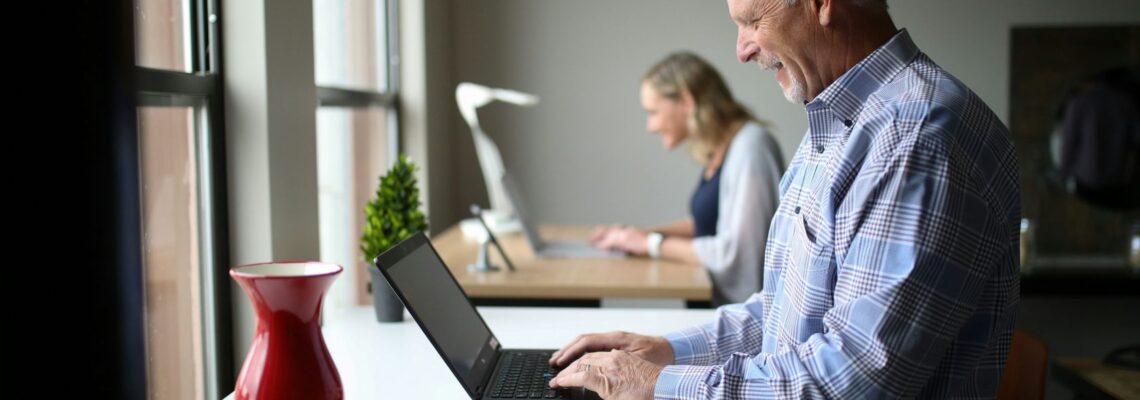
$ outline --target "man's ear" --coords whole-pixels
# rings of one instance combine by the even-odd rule
[[[833,2],[832,0],[806,0],[812,3],[813,10],[817,15],[820,26],[828,27],[830,23]]]

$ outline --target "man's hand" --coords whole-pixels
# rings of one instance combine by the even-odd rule
[[[664,337],[640,335],[627,332],[608,332],[610,333],[580,335],[552,355],[550,362],[551,366],[560,367],[566,366],[586,353],[593,352],[615,350],[621,350],[663,367],[674,362],[674,354],[671,345]]]
[[[613,350],[609,352],[597,352],[584,355],[550,381],[551,388],[584,387],[595,392],[604,399],[652,399],[657,379],[663,367],[621,350]]]

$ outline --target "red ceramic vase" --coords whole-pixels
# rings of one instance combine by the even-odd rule
[[[320,400],[343,399],[343,387],[337,370],[324,342],[319,317],[324,295],[336,277],[343,269],[340,265],[315,262],[276,262],[239,266],[231,269],[230,274],[240,285],[252,302],[257,315],[256,333],[235,386],[235,400],[295,399]]]

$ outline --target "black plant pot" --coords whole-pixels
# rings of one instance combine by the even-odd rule
[[[403,322],[404,306],[385,278],[374,265],[368,265],[368,269],[371,277],[371,289],[376,317],[379,322]]]

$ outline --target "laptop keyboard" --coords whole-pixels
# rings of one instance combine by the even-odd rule
[[[508,353],[504,355],[503,366],[491,389],[491,393],[494,398],[533,399],[570,399],[569,390],[563,389],[555,390],[549,388],[548,383],[560,370],[552,368],[547,364],[552,353]]]

